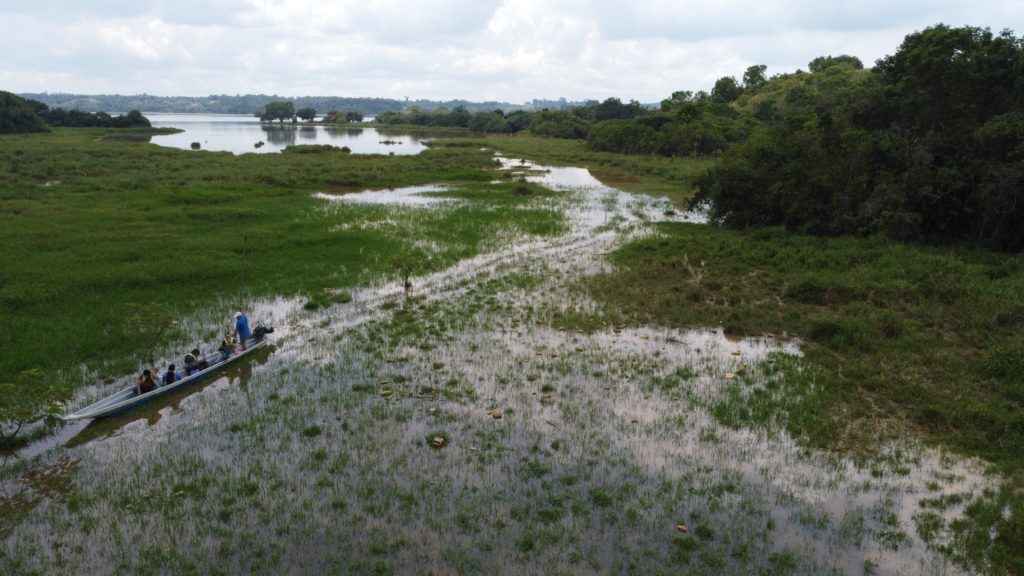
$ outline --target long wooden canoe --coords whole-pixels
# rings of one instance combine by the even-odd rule
[[[218,352],[207,358],[208,367],[189,376],[185,376],[184,369],[176,372],[177,379],[169,385],[160,385],[155,389],[141,395],[136,395],[135,386],[131,386],[77,411],[64,415],[63,419],[67,421],[92,418],[100,418],[119,413],[203,379],[217,372],[232,363],[268,344],[268,339],[265,334],[258,338],[252,338],[246,344],[245,348],[231,353]]]

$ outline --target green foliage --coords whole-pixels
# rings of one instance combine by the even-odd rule
[[[39,132],[45,131],[48,129],[40,114],[41,110],[30,101],[6,91],[0,91],[0,134]]]
[[[44,110],[43,115],[47,123],[55,127],[95,127],[118,128],[146,128],[151,127],[151,123],[137,110],[131,110],[128,114],[117,116],[112,116],[105,112],[90,113],[77,110],[66,110],[62,108],[57,108],[50,110]]]
[[[762,64],[763,65],[755,65],[748,67],[743,76],[743,86],[744,90],[748,90],[756,88],[764,84],[767,80],[766,74],[767,66]]]
[[[706,99],[702,100],[684,100],[686,96],[676,93],[673,99],[662,102],[663,109],[661,113],[628,120],[615,120],[593,124],[588,131],[587,146],[592,150],[628,154],[655,154],[663,156],[687,156],[708,155],[721,151],[733,143],[745,138],[753,121],[739,116],[729,108]]]
[[[833,66],[845,66],[855,70],[860,70],[864,68],[862,61],[858,57],[847,55],[841,55],[839,56],[821,56],[814,59],[808,64],[809,71],[813,73],[825,71]]]
[[[265,105],[263,110],[259,115],[261,121],[272,121],[276,120],[283,123],[286,120],[293,120],[296,116],[294,101],[287,100],[285,101],[275,101],[269,102]]]
[[[722,103],[728,103],[737,100],[743,91],[743,87],[739,84],[735,78],[731,76],[727,76],[718,79],[715,84],[711,92],[711,96],[712,100]]]
[[[13,380],[0,382],[0,447],[10,446],[24,426],[48,418],[55,418],[63,413],[62,403],[69,397],[69,389],[55,382],[38,369],[21,371]]]
[[[587,137],[587,146],[594,150],[612,152],[620,154],[630,154],[649,153],[656,149],[658,136],[657,132],[650,127],[625,120],[613,120],[596,124],[591,127]]]
[[[410,278],[413,275],[424,269],[426,258],[422,251],[416,250],[405,250],[397,253],[391,259],[392,264],[401,279],[406,290],[409,290],[412,286]]]
[[[588,132],[588,123],[577,115],[568,110],[544,110],[534,114],[529,127],[532,134],[557,138],[574,139],[581,139],[586,137]]]
[[[310,107],[304,107],[298,109],[295,113],[296,116],[303,121],[310,122],[314,120],[316,116],[316,110]]]
[[[472,132],[501,133],[509,132],[509,125],[501,111],[496,111],[492,112],[479,112],[471,117],[467,126]]]
[[[708,201],[713,223],[735,228],[781,225],[796,233],[866,235],[880,233],[902,240],[967,241],[1002,250],[1015,251],[1024,247],[1024,82],[1024,44],[1007,30],[996,36],[986,29],[938,25],[907,36],[895,54],[880,60],[874,70],[864,71],[858,59],[847,56],[817,58],[811,62],[811,72],[776,77],[737,101],[737,109],[766,123],[755,129],[747,141],[727,153],[719,164],[701,181],[698,201]]]
[[[363,122],[364,116],[359,112],[355,111],[341,112],[336,110],[332,110],[324,116],[322,122],[325,124],[343,124],[351,122]]]

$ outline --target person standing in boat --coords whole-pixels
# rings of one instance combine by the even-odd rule
[[[248,339],[250,338],[251,334],[247,317],[243,309],[239,309],[239,311],[235,313],[235,334],[238,340],[241,345],[241,349],[244,350]]]
[[[152,371],[149,369],[144,369],[142,373],[138,376],[135,388],[135,392],[137,396],[147,393],[157,388],[157,383],[154,379]]]
[[[185,355],[185,373],[189,376],[208,367],[208,363],[205,357],[200,352],[198,348],[194,348],[192,351]]]

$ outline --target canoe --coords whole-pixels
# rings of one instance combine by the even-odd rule
[[[229,353],[218,352],[207,357],[208,367],[187,377],[183,370],[176,371],[176,381],[168,385],[159,384],[157,388],[141,395],[136,395],[134,385],[119,391],[97,402],[62,417],[65,421],[105,417],[119,413],[194,383],[218,372],[228,365],[267,345],[269,341],[265,334],[257,338],[253,338],[247,341],[245,348]]]

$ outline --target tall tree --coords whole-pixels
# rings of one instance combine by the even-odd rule
[[[751,89],[763,85],[767,80],[766,74],[767,66],[762,64],[748,67],[743,76],[743,85],[744,89]]]
[[[728,103],[737,100],[742,93],[743,89],[738,83],[735,77],[727,76],[717,80],[712,90],[711,95],[712,100],[723,103]]]
[[[285,120],[291,120],[295,118],[295,110],[293,101],[273,101],[266,104],[263,112],[260,117],[262,121],[272,121],[277,120],[281,122]]]

